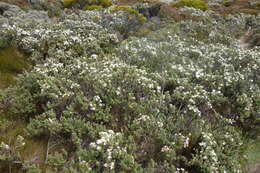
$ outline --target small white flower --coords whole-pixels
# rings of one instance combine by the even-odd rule
[[[50,118],[48,118],[49,122],[52,123],[53,123],[53,120]]]
[[[171,150],[171,148],[167,146],[164,146],[161,150],[161,152],[167,152]]]
[[[111,162],[110,167],[111,170],[115,168],[114,167],[115,163],[113,162]]]
[[[99,151],[102,149],[100,148],[102,147],[98,146],[95,148]]]
[[[0,146],[1,147],[7,150],[11,149],[10,148],[10,146],[6,144],[3,142],[2,142]]]
[[[184,142],[184,148],[187,148],[189,145],[189,139],[190,141],[189,137],[187,137]]]

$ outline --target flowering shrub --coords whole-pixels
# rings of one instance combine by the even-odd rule
[[[28,122],[27,131],[30,137],[49,136],[49,143],[58,143],[61,152],[56,152],[47,148],[45,162],[40,165],[33,163],[24,167],[29,171],[40,171],[41,165],[49,172],[172,172],[182,173],[187,172],[209,173],[226,172],[237,173],[242,171],[243,151],[246,144],[243,139],[247,137],[255,137],[259,132],[259,71],[258,67],[260,54],[259,48],[245,49],[240,48],[238,39],[245,33],[248,26],[257,27],[259,23],[259,16],[239,15],[222,18],[218,16],[211,17],[210,13],[190,8],[183,8],[197,16],[202,16],[202,20],[198,22],[186,21],[165,23],[142,37],[131,37],[122,39],[122,28],[128,31],[140,25],[138,20],[129,19],[129,12],[118,10],[80,11],[76,14],[69,14],[61,16],[60,21],[56,23],[33,25],[6,25],[2,27],[1,34],[11,39],[13,43],[30,53],[30,58],[34,65],[30,71],[19,76],[16,85],[5,90],[0,96],[0,103],[4,103],[9,105],[8,113]],[[6,149],[7,145],[2,143],[1,148]]]

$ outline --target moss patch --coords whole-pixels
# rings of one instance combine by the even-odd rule
[[[130,19],[135,16],[136,17],[138,18],[140,22],[145,22],[146,20],[145,16],[141,13],[138,12],[138,11],[127,6],[118,6],[114,7],[111,11],[125,11],[131,14],[133,14],[128,16],[129,18]]]
[[[67,7],[71,5],[76,1],[74,0],[64,0],[63,3],[65,7]]]
[[[208,6],[205,0],[179,0],[179,1],[171,3],[172,6],[175,7],[185,7],[183,6],[191,7],[202,10],[207,10],[208,8]]]
[[[85,8],[85,10],[91,10],[89,11],[95,10],[99,10],[103,8],[102,6],[98,5],[89,5],[91,6],[87,5]]]

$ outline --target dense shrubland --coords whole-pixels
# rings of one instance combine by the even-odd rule
[[[28,172],[83,172],[146,172],[233,173],[243,172],[244,153],[248,140],[256,137],[260,134],[259,103],[259,63],[260,52],[259,47],[253,45],[251,49],[242,49],[239,40],[249,29],[259,29],[260,17],[241,14],[224,17],[186,7],[181,10],[188,12],[194,17],[202,17],[196,22],[188,20],[179,22],[160,18],[161,25],[149,28],[150,32],[137,38],[138,28],[145,25],[139,19],[140,15],[127,10],[115,10],[115,6],[110,9],[64,14],[57,23],[30,25],[23,24],[11,25],[4,25],[0,31],[1,38],[9,38],[10,43],[29,53],[33,68],[19,76],[15,84],[0,93],[0,102],[4,113],[27,123],[26,136],[19,136],[12,146],[2,142],[0,147],[1,159],[11,160],[18,159],[23,165],[23,169]],[[45,139],[48,143],[46,156],[40,163],[21,159],[14,149],[27,145],[23,139],[32,137]],[[55,150],[49,149],[49,144],[60,146]]]

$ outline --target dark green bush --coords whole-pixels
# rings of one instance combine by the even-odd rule
[[[83,4],[84,7],[93,5],[105,7],[105,8],[111,6],[113,4],[112,1],[113,0],[64,0],[63,3],[65,7],[71,6],[72,5],[76,3]]]

